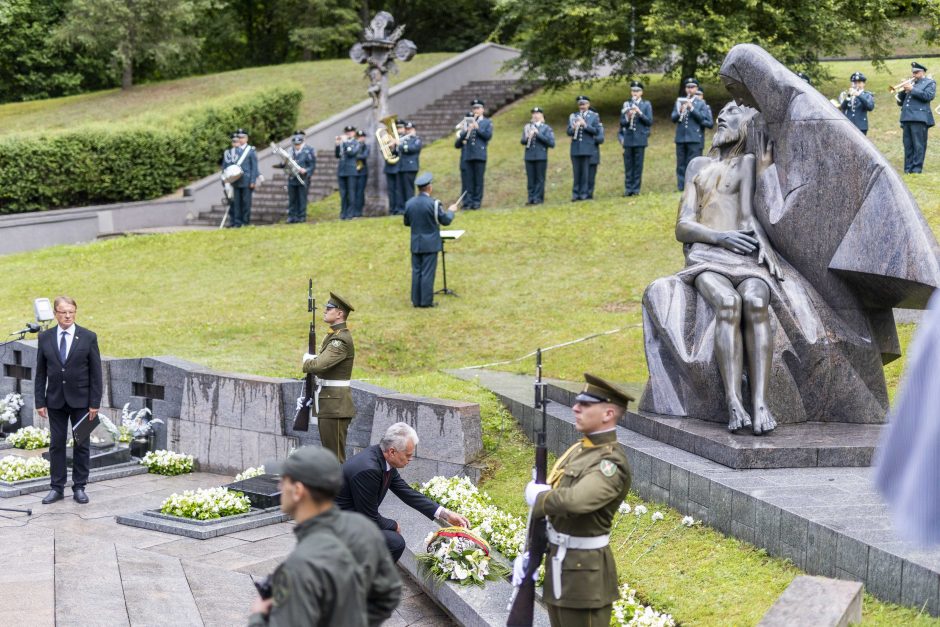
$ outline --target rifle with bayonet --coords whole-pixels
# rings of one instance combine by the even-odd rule
[[[534,618],[535,588],[536,574],[548,549],[547,522],[545,517],[534,518],[530,510],[528,525],[526,551],[528,558],[522,582],[515,590],[510,606],[510,612],[507,622],[507,627],[532,627]],[[541,428],[536,431],[536,443],[534,479],[537,483],[545,484],[547,475],[547,454],[546,435],[547,421],[546,410],[547,400],[545,392],[546,386],[542,379],[542,365],[541,350],[537,349],[536,356],[537,379],[535,385],[534,404],[536,409],[541,409]]]
[[[303,398],[299,401],[297,411],[294,422],[293,429],[300,431],[307,431],[309,427],[316,383],[314,373],[307,373],[305,380],[305,388]],[[311,320],[309,328],[308,347],[308,353],[314,354],[317,350],[317,345],[315,324],[316,318],[316,305],[313,293],[312,278],[310,278],[308,288],[308,312],[311,313]]]

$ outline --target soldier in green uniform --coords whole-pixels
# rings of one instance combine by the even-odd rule
[[[322,446],[334,453],[341,463],[346,459],[345,447],[349,425],[356,412],[350,388],[355,353],[352,336],[346,324],[349,314],[354,310],[347,300],[330,291],[330,298],[324,310],[324,322],[330,325],[330,330],[322,342],[318,355],[304,354],[302,361],[303,373],[313,373],[318,378],[314,398],[313,413],[316,417]]]
[[[257,598],[252,606],[249,627],[337,626],[364,627],[368,624],[363,570],[346,545],[333,530],[341,513],[332,502],[342,485],[342,468],[332,453],[316,447],[302,447],[282,462],[266,463],[269,472],[280,475],[281,509],[295,520],[296,547],[274,573],[271,586],[272,597],[268,599]]]
[[[627,456],[617,441],[616,426],[631,397],[618,387],[596,376],[585,374],[586,385],[575,401],[576,429],[585,436],[560,456],[547,478],[548,485],[531,482],[526,488],[526,499],[532,508],[533,517],[547,516],[549,545],[546,561],[544,597],[553,627],[606,626],[610,623],[612,604],[619,596],[615,560],[609,545],[609,536],[614,518],[630,487],[631,477]]]

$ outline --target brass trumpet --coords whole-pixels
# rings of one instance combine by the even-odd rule
[[[888,91],[893,94],[903,89],[905,85],[910,84],[916,79],[912,76],[907,79],[897,84],[888,88]]]
[[[375,134],[380,150],[385,161],[389,164],[395,164],[400,160],[400,156],[393,154],[393,144],[397,146],[400,140],[396,123],[397,120],[396,115],[391,115],[381,119],[381,125],[376,129]]]

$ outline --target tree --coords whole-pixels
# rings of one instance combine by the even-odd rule
[[[133,84],[135,68],[142,63],[152,63],[156,68],[164,67],[199,49],[201,40],[192,30],[201,13],[211,8],[212,0],[71,0],[66,8],[66,16],[56,31],[56,38],[82,50],[109,54],[120,74],[122,89],[129,89]]]
[[[307,61],[314,59],[346,55],[350,46],[356,41],[362,27],[355,0],[306,0],[297,21],[298,25],[290,31],[289,37],[290,43],[302,50],[302,60]]]

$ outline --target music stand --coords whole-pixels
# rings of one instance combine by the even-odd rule
[[[442,245],[441,256],[443,271],[443,288],[433,292],[436,294],[442,294],[444,295],[459,296],[455,291],[448,289],[447,284],[446,261],[446,256],[444,242],[446,240],[458,240],[465,232],[465,230],[442,230],[440,233],[442,240]]]

